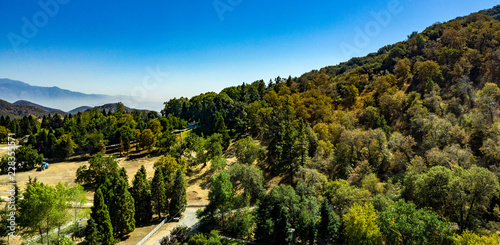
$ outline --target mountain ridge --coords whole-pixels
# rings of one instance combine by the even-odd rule
[[[22,105],[33,106],[39,108],[48,112],[55,113],[62,115],[64,115],[67,113],[63,111],[62,110],[48,107],[43,106],[26,100],[20,100],[13,103],[11,104],[18,105]]]
[[[11,103],[21,100],[29,101],[38,105],[43,105],[50,108],[57,108],[63,111],[70,111],[82,106],[82,104],[90,105],[90,107],[103,105],[114,101],[135,102],[134,98],[130,96],[116,96],[101,94],[88,94],[60,88],[56,86],[49,87],[37,86],[21,81],[6,78],[2,78],[0,81],[0,98]]]

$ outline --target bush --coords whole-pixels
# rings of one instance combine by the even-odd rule
[[[163,237],[160,241],[160,245],[170,245],[178,243],[181,243],[187,240],[187,233],[189,232],[189,228],[185,226],[176,226],[171,232],[169,236],[167,236]]]
[[[238,238],[249,238],[253,232],[252,227],[254,226],[255,222],[255,218],[251,211],[250,210],[246,210],[244,211],[240,211],[236,212],[234,216],[230,219],[230,223],[227,231],[230,236]]]
[[[455,239],[454,244],[459,245],[468,245],[470,244],[479,245],[500,244],[500,237],[498,234],[486,235],[479,235],[474,233],[474,232],[466,230],[460,235],[455,234],[454,237]]]
[[[222,245],[220,238],[217,231],[213,230],[210,233],[207,243],[207,245]]]
[[[188,241],[188,245],[206,245],[208,241],[207,240],[206,236],[200,233],[198,234],[197,234],[190,236]]]

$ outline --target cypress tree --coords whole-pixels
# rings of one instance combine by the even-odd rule
[[[119,171],[119,173],[120,177],[124,179],[128,187],[128,177],[126,169],[123,166]]]
[[[92,245],[96,245],[100,244],[101,237],[98,230],[97,231],[97,226],[93,218],[91,217],[88,221],[85,233],[86,237],[85,238],[87,244]]]
[[[154,177],[152,181],[151,187],[151,191],[153,204],[154,209],[159,217],[161,218],[161,211],[165,211],[168,203],[166,195],[166,190],[165,186],[163,173],[161,169],[161,167],[157,167],[155,171]]]
[[[185,211],[187,204],[186,183],[184,174],[181,169],[177,169],[176,176],[174,182],[169,208],[169,215],[173,217],[178,217],[182,214],[181,213]]]
[[[128,184],[121,176],[115,175],[113,183],[112,195],[110,202],[110,212],[112,219],[111,219],[114,231],[115,237],[121,237],[132,232],[135,228],[135,207],[134,200],[132,196],[128,190]]]
[[[135,207],[135,219],[137,223],[144,223],[150,221],[152,216],[151,193],[149,182],[147,180],[147,172],[143,164],[134,177],[133,183],[133,187],[131,189],[131,194],[134,199]]]
[[[95,221],[95,225],[96,227],[97,233],[92,234],[92,229],[94,229],[92,223],[88,224],[91,226],[87,228],[89,236],[87,240],[98,240],[97,244],[101,244],[106,245],[114,244],[113,229],[107,205],[105,204],[103,195],[102,190],[98,188],[94,196],[94,205],[92,208],[91,220]]]

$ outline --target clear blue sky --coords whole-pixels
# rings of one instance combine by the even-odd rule
[[[442,22],[483,9],[493,7],[498,1],[480,0],[476,1],[462,0],[337,1],[333,0],[324,1],[214,0],[196,1],[191,0],[177,1],[168,0],[118,1],[40,0],[50,4],[48,10],[33,0],[0,1],[0,78],[9,78],[41,86],[55,86],[81,92],[117,95],[136,95],[158,101],[158,110],[163,101],[176,97],[185,96],[189,97],[207,91],[219,91],[225,87],[262,79],[266,81],[277,76],[299,76],[308,71],[348,60],[352,56],[363,56],[388,44],[403,40],[413,31],[420,31],[438,21]],[[389,23],[380,23],[369,13],[390,10],[390,2],[399,3],[397,14],[392,12]],[[368,26],[374,35],[361,46],[356,44],[357,29],[363,31]],[[346,45],[356,48],[354,52],[346,52],[341,49]],[[150,72],[158,69],[161,73]],[[30,26],[36,28],[35,34]]]

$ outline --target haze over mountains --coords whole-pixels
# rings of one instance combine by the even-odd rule
[[[142,109],[140,108],[153,109],[162,105],[160,102],[150,102],[130,96],[113,96],[101,94],[88,94],[62,89],[58,87],[48,87],[34,86],[24,82],[8,79],[0,79],[0,99],[7,101],[7,102],[25,105],[30,105],[30,103],[34,103],[40,105],[46,109],[57,108],[56,110],[61,110],[67,112],[79,107],[92,107],[110,103],[122,102],[126,105],[135,108]],[[28,101],[26,102],[20,102],[18,101]]]

